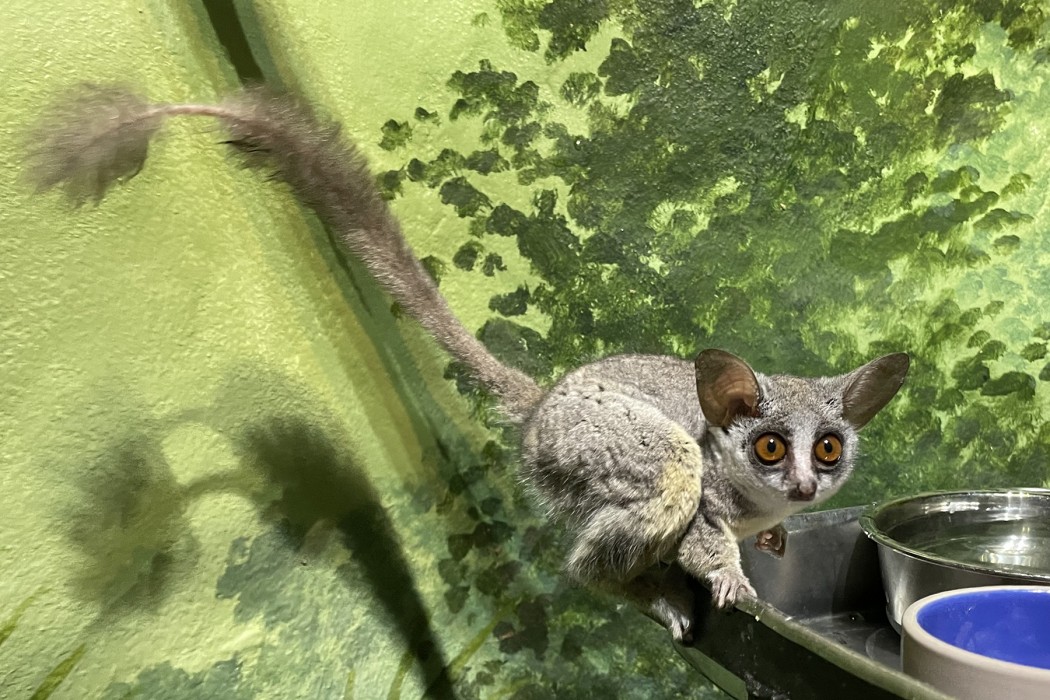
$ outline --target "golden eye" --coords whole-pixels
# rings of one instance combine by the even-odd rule
[[[773,433],[766,433],[757,438],[754,444],[754,452],[759,461],[767,465],[771,465],[780,461],[785,457],[787,449],[786,443],[780,435]]]
[[[840,459],[842,451],[842,445],[840,439],[836,436],[832,434],[827,434],[818,440],[814,445],[814,455],[819,462],[825,465],[831,466],[836,464]]]

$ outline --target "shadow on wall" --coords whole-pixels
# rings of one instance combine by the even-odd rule
[[[319,520],[334,521],[345,546],[359,564],[371,591],[395,626],[404,646],[429,680],[429,697],[454,698],[448,671],[448,663],[429,623],[426,607],[413,582],[412,572],[379,496],[361,470],[355,466],[348,455],[340,452],[317,428],[295,419],[279,419],[247,428],[242,439],[242,450],[260,466],[272,482],[282,487],[281,499],[270,505],[287,518],[298,543]],[[356,579],[345,566],[338,569],[348,586],[356,586]]]
[[[120,615],[133,609],[153,611],[161,606],[171,589],[171,582],[190,573],[199,561],[199,546],[192,534],[186,515],[188,500],[185,488],[179,485],[162,451],[160,441],[154,433],[136,432],[104,452],[108,455],[84,469],[71,470],[80,498],[64,515],[63,529],[68,528],[68,537],[83,556],[72,584],[74,592],[83,599],[95,601],[101,606],[104,616]]]
[[[347,589],[360,589],[364,582],[426,680],[428,697],[453,698],[447,660],[430,624],[427,608],[413,581],[412,568],[377,492],[349,449],[330,440],[315,410],[296,410],[306,392],[272,373],[264,378],[241,371],[213,407],[140,425],[88,468],[72,469],[81,498],[65,512],[61,527],[83,557],[72,587],[78,596],[102,606],[98,626],[133,610],[157,611],[176,588],[176,582],[191,577],[200,559],[200,545],[192,533],[187,511],[198,498],[219,492],[235,493],[254,503],[262,516],[276,524],[282,547],[297,559],[308,546],[309,533],[334,529],[356,566],[338,566],[338,576]],[[232,439],[235,452],[246,467],[180,484],[161,447],[166,435],[188,423],[205,424]],[[249,419],[247,411],[260,404],[245,395],[265,386],[270,402],[289,407],[287,415]],[[272,402],[274,392],[287,400]]]

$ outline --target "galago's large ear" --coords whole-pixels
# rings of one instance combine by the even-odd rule
[[[911,361],[906,353],[895,353],[878,358],[859,368],[847,375],[845,388],[842,395],[843,417],[858,430],[868,423],[894,396],[903,384]]]
[[[703,350],[695,359],[697,390],[702,412],[709,423],[726,428],[739,416],[757,416],[760,397],[759,384],[754,372],[744,360],[730,353],[720,350]]]

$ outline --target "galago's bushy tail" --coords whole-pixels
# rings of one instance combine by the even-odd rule
[[[394,300],[426,329],[457,360],[464,365],[475,380],[499,399],[506,416],[521,421],[543,394],[534,379],[500,362],[453,314],[435,284],[411,250],[394,215],[380,195],[363,157],[354,146],[340,137],[338,125],[319,119],[308,107],[290,98],[278,97],[260,89],[244,90],[216,104],[151,104],[122,87],[84,85],[69,94],[45,116],[31,138],[27,174],[40,191],[62,186],[76,203],[101,200],[107,190],[120,179],[133,177],[145,163],[149,143],[167,118],[178,116],[203,116],[217,119],[228,132],[230,145],[239,151],[249,167],[267,170],[288,184],[301,201],[313,208],[323,222],[367,268]]]

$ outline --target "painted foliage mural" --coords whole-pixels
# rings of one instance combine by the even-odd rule
[[[1042,430],[1048,341],[1044,230],[1044,118],[1045,10],[1037,3],[925,2],[887,9],[879,3],[740,3],[555,1],[551,3],[507,1],[499,17],[514,44],[556,63],[583,49],[606,21],[622,27],[596,72],[572,72],[554,92],[488,62],[449,77],[460,99],[434,114],[422,107],[412,120],[387,122],[383,147],[411,154],[413,126],[430,118],[480,121],[477,150],[410,159],[385,179],[392,196],[407,187],[428,186],[470,223],[471,237],[445,262],[490,278],[503,262],[485,247],[492,236],[511,236],[540,280],[489,301],[494,314],[480,335],[523,369],[551,378],[589,358],[622,351],[688,354],[707,346],[725,346],[771,372],[834,373],[883,352],[905,348],[917,362],[905,396],[872,431],[870,454],[841,501],[856,502],[917,489],[1044,483],[1050,434]],[[503,202],[507,171],[531,200],[525,207]],[[542,334],[514,321],[533,307],[551,324]],[[568,105],[587,127],[567,127],[554,113]]]
[[[450,76],[456,102],[385,123],[382,147],[406,158],[383,179],[392,198],[412,187],[430,187],[469,224],[469,235],[451,257],[430,259],[436,277],[449,265],[489,278],[505,264],[489,243],[495,236],[511,237],[539,280],[491,298],[492,317],[478,330],[487,343],[524,370],[552,379],[585,359],[621,351],[689,354],[705,346],[727,347],[769,371],[832,373],[902,347],[916,360],[904,399],[868,432],[869,455],[837,504],[858,503],[921,489],[1047,484],[1048,435],[1042,417],[1050,374],[1043,242],[1046,170],[1042,151],[1046,14],[1037,3],[915,3],[887,10],[874,3],[835,3],[816,8],[807,3],[590,2],[501,2],[499,19],[514,45],[556,64],[595,47],[590,40],[609,22],[621,29],[595,71],[571,72],[554,91],[488,61]],[[477,149],[413,155],[414,136],[434,120],[476,121]],[[516,321],[532,310],[550,324],[544,329]]]
[[[914,365],[904,392],[867,430],[864,462],[831,507],[935,488],[1050,485],[1050,432],[1041,420],[1050,398],[1050,245],[1048,241],[1050,9],[1038,1],[926,0],[907,2],[768,0],[477,0],[469,13],[444,11],[446,26],[499,38],[442,77],[444,84],[401,113],[369,113],[364,140],[385,193],[408,223],[441,212],[442,232],[405,226],[451,303],[499,356],[547,382],[595,357],[626,351],[691,355],[703,347],[725,347],[767,373],[835,374],[884,352],[907,350]],[[663,631],[629,608],[569,587],[560,577],[560,541],[516,482],[512,440],[489,420],[488,405],[376,289],[355,264],[329,251],[327,238],[287,199],[271,203],[304,231],[290,243],[255,218],[270,246],[321,259],[302,275],[324,277],[315,295],[286,314],[305,348],[321,336],[336,349],[316,363],[260,359],[292,354],[263,325],[246,327],[243,349],[215,362],[222,379],[204,396],[166,405],[162,390],[116,388],[138,419],[99,449],[97,437],[59,426],[64,446],[101,457],[51,465],[72,495],[38,514],[70,553],[68,581],[12,594],[0,625],[0,658],[11,697],[450,698],[720,697],[677,657]],[[366,96],[339,92],[347,81],[326,58],[346,49],[296,34],[348,10],[276,1],[236,3],[238,18],[200,7],[192,22],[215,23],[226,50],[341,117]],[[422,457],[399,474],[384,472],[375,450],[418,440]],[[350,378],[351,398],[328,385],[355,358],[345,346],[373,347],[375,364]],[[220,476],[185,477],[176,454],[193,463],[217,459],[233,466]],[[41,607],[74,611],[57,622],[27,624]],[[208,507],[237,521],[230,533],[204,523]],[[224,213],[231,200],[221,186],[201,207]],[[393,8],[359,10],[363,20],[391,23]],[[256,182],[248,210],[269,197],[270,184]],[[280,267],[283,258],[258,254],[251,265]],[[226,317],[269,303],[221,306]],[[90,401],[76,410],[109,419]],[[200,171],[227,166],[201,157]],[[375,71],[347,60],[346,72]]]

